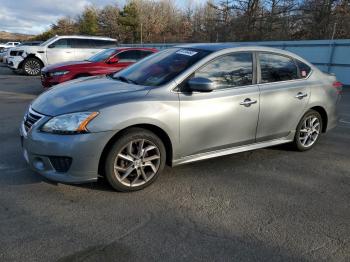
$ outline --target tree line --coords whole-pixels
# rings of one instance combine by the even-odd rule
[[[93,6],[88,6],[76,17],[63,17],[49,27],[50,29],[35,37],[36,40],[45,40],[54,35],[76,34],[105,36],[116,38],[119,43],[129,43],[198,42],[254,41],[267,40],[295,40],[318,39],[339,39],[350,38],[350,0],[223,0],[219,1],[209,0],[201,4],[195,4],[189,1],[189,5],[179,7],[171,0],[128,0],[125,5],[121,7],[117,4],[107,6],[100,8]]]

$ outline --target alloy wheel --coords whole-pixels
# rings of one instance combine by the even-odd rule
[[[146,183],[153,178],[159,169],[161,160],[159,148],[155,144],[148,140],[144,139],[140,139],[136,140],[133,140],[124,146],[122,148],[117,155],[114,162],[114,173],[118,181],[124,185],[129,187],[133,187],[140,186]]]
[[[25,63],[24,68],[25,72],[30,75],[38,75],[40,71],[40,63],[38,61],[34,60],[30,60]]]
[[[315,143],[320,133],[320,129],[321,125],[320,124],[320,120],[315,116],[313,115],[309,115],[311,116],[306,117],[300,129],[299,134],[299,140],[300,142],[305,148],[310,147]]]

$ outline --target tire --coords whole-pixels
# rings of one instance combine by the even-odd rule
[[[140,128],[132,128],[125,131],[112,146],[106,158],[104,169],[105,171],[105,175],[109,183],[115,190],[123,192],[129,192],[142,189],[148,186],[154,182],[160,174],[164,168],[166,160],[166,151],[163,143],[160,138],[150,131]]]
[[[40,75],[41,69],[43,67],[42,63],[39,59],[32,57],[26,59],[25,60],[22,65],[23,72],[27,75],[30,76],[35,76]]]
[[[295,137],[293,143],[295,149],[299,151],[305,151],[309,150],[314,147],[317,143],[321,135],[322,131],[322,117],[317,111],[313,110],[309,110],[302,118],[299,123],[297,127]]]

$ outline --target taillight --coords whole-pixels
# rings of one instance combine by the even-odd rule
[[[342,90],[343,84],[341,82],[337,81],[333,82],[333,87],[337,90],[337,94],[340,94]]]

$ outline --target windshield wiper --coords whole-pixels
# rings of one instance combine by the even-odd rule
[[[130,83],[137,85],[139,84],[133,80],[127,78],[123,76],[118,76],[116,77],[112,77],[115,79],[119,80],[123,82]]]

